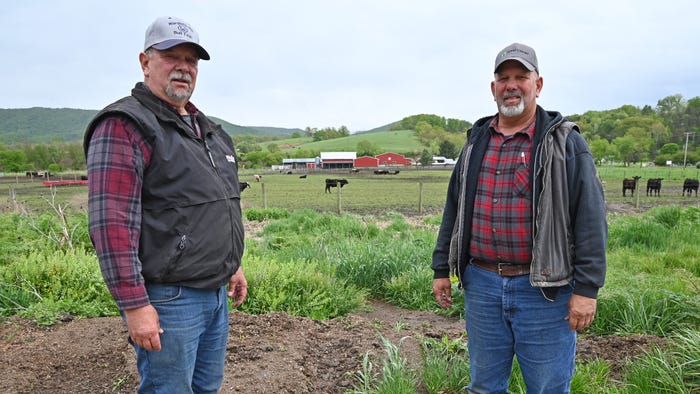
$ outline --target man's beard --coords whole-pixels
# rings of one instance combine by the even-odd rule
[[[503,99],[501,103],[499,103],[499,111],[503,116],[508,117],[513,117],[521,115],[524,112],[525,106],[522,93],[510,93],[505,95],[504,95]],[[511,97],[518,97],[521,99],[517,105],[508,105],[505,103],[506,99]]]
[[[181,89],[177,90],[173,88],[169,83],[165,90],[167,96],[171,99],[178,102],[187,102],[192,94],[192,89]],[[169,75],[169,82],[175,80],[183,80],[191,84],[192,80],[191,76],[189,74],[178,72],[174,72]]]

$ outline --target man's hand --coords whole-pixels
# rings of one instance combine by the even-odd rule
[[[160,335],[164,332],[159,325],[159,320],[158,313],[152,305],[142,307],[128,310],[124,310],[127,326],[131,340],[140,347],[148,351],[161,351]]]
[[[442,307],[446,309],[452,307],[452,301],[451,290],[452,284],[449,278],[440,278],[434,279],[433,286],[433,293],[438,304]]]
[[[236,273],[230,278],[228,291],[227,296],[233,300],[232,307],[238,307],[243,303],[247,296],[247,282],[241,266]]]
[[[597,304],[597,300],[593,298],[589,298],[581,295],[573,294],[570,299],[568,305],[568,315],[566,319],[569,320],[570,328],[572,330],[583,330],[592,324],[595,316]]]

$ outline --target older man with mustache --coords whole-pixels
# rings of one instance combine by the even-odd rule
[[[223,380],[228,332],[228,297],[233,299],[233,307],[240,306],[247,296],[247,284],[241,265],[244,234],[241,214],[237,159],[232,140],[224,130],[204,115],[190,100],[196,84],[199,60],[210,60],[209,53],[200,45],[198,33],[185,21],[173,17],[157,18],[146,31],[144,49],[138,56],[145,80],[136,84],[129,95],[107,106],[88,125],[84,141],[88,171],[90,236],[95,247],[104,279],[127,325],[130,343],[134,346],[140,378],[139,393],[217,393]]]
[[[598,289],[605,283],[607,228],[603,190],[591,153],[577,126],[555,111],[547,111],[535,103],[544,86],[535,52],[530,46],[514,43],[501,50],[496,57],[491,91],[498,108],[498,114],[478,120],[470,131],[449,183],[445,207],[432,262],[434,273],[433,292],[439,305],[448,309],[452,303],[450,275],[454,275],[464,293],[466,326],[471,378],[468,393],[507,393],[509,377],[516,356],[529,393],[569,393],[575,365],[576,330],[586,329],[592,322],[595,314]]]

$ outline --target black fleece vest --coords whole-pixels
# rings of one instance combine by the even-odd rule
[[[143,176],[142,197],[142,218],[139,254],[142,264],[142,273],[147,283],[171,284],[199,288],[215,288],[227,283],[230,277],[239,268],[244,246],[244,233],[242,221],[237,170],[237,159],[231,138],[217,125],[200,113],[197,118],[203,138],[197,138],[193,129],[184,122],[174,109],[151,93],[143,84],[139,82],[128,96],[108,106],[97,115],[88,126],[83,147],[87,155],[91,137],[97,125],[107,117],[124,117],[133,121],[152,149],[151,161]]]

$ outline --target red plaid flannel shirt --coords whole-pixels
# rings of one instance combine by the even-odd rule
[[[475,198],[469,251],[472,258],[488,262],[497,263],[504,262],[518,264],[522,264],[531,262],[532,236],[532,197],[529,179],[530,165],[530,150],[534,133],[534,122],[526,128],[511,136],[505,136],[498,131],[498,116],[490,124],[490,140],[481,165]]]

